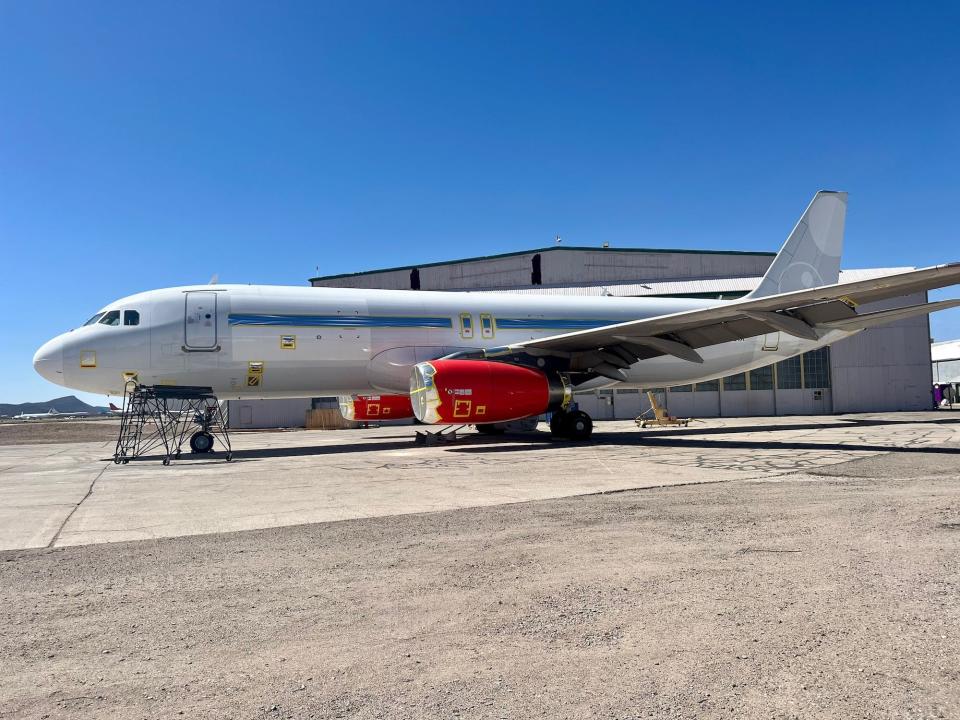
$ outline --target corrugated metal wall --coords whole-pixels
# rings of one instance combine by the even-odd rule
[[[311,398],[299,399],[261,400],[262,399],[232,400],[228,401],[228,420],[231,429],[257,428],[304,427],[306,422],[306,413],[311,407]]]
[[[772,260],[771,254],[746,254],[564,248],[560,247],[503,257],[496,257],[417,268],[422,290],[470,290],[527,287],[531,285],[534,255],[541,257],[541,285],[647,280],[698,279],[762,276]],[[395,289],[411,289],[411,268],[392,270],[312,280],[314,286]]]
[[[924,315],[866,330],[858,335],[833,345],[831,349],[831,371],[833,379],[833,412],[866,412],[923,410],[932,408],[932,381],[928,317]],[[858,312],[867,312],[927,302],[926,293],[918,293],[908,297],[860,306]]]

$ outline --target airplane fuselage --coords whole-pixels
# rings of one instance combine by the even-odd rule
[[[97,321],[58,336],[37,350],[34,363],[41,375],[63,386],[90,392],[120,396],[129,377],[146,384],[211,386],[220,398],[278,398],[408,391],[412,365],[468,349],[497,347],[578,330],[714,306],[722,302],[714,299],[580,297],[473,292],[398,291],[243,285],[215,285],[163,289],[133,295],[110,304],[100,313],[113,313],[110,325]],[[832,330],[814,341],[777,333],[701,348],[702,365],[667,355],[639,361],[627,369],[627,381],[619,386],[651,388],[697,382],[757,368],[836,341],[854,333]],[[612,386],[613,381],[598,377],[577,389]]]

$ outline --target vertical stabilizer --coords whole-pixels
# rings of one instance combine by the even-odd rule
[[[837,283],[839,279],[840,260],[842,253],[847,196],[847,192],[819,191],[814,197],[767,271],[759,285],[748,297],[761,297]]]

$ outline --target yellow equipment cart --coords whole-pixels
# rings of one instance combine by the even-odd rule
[[[650,403],[650,410],[649,410],[637,417],[635,421],[639,428],[645,428],[649,426],[665,427],[670,426],[681,426],[686,427],[690,422],[690,418],[679,418],[668,415],[666,411],[657,403],[656,397],[654,392],[648,391],[646,393]],[[653,417],[644,417],[651,412],[653,413]]]

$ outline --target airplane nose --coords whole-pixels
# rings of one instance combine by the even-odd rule
[[[63,367],[63,339],[58,337],[49,341],[39,348],[33,357],[33,365],[36,372],[44,378],[51,382],[62,385],[64,384]]]

